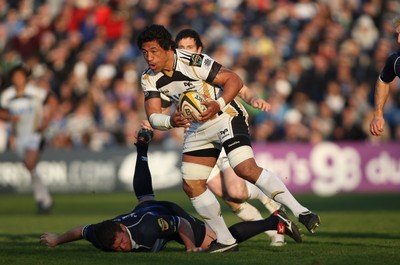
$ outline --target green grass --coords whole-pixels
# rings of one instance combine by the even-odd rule
[[[259,235],[240,245],[240,251],[236,253],[209,254],[205,253],[185,253],[181,245],[171,242],[164,251],[159,253],[104,253],[94,248],[87,242],[83,240],[50,249],[38,243],[41,232],[52,232],[61,233],[68,229],[79,225],[101,221],[129,211],[136,203],[135,197],[127,193],[114,193],[112,194],[58,194],[54,195],[56,204],[53,214],[45,216],[36,215],[33,200],[30,194],[16,195],[8,194],[0,196],[0,264],[97,264],[189,264],[193,265],[218,264],[302,264],[320,265],[331,264],[400,264],[400,194],[343,195],[327,198],[305,195],[296,196],[303,204],[320,214],[323,223],[314,236],[304,230],[304,243],[296,244],[288,237],[288,244],[282,248],[271,248],[265,235]],[[189,201],[180,190],[158,191],[158,198],[171,200],[177,202],[190,212],[194,213]],[[230,225],[239,221],[222,203],[226,222]],[[256,205],[266,215],[257,203]]]

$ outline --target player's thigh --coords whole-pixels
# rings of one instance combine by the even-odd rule
[[[36,149],[28,149],[25,151],[24,162],[24,163],[28,170],[31,170],[35,168],[39,159],[40,153],[40,151]]]
[[[219,174],[219,170],[217,174],[211,174],[209,178],[206,183],[208,188],[217,196],[221,198],[223,197],[222,182],[220,172]]]

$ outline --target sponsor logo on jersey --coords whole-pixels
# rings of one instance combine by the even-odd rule
[[[203,59],[203,55],[201,54],[192,54],[189,62],[189,65],[192,66],[200,67],[202,65]]]
[[[169,224],[166,220],[162,218],[158,218],[158,224],[160,227],[162,232],[163,231],[167,231],[169,228]]]
[[[187,87],[193,87],[193,83],[189,81],[188,82],[184,82],[184,86]]]

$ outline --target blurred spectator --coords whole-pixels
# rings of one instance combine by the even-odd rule
[[[201,33],[207,52],[221,63],[234,69],[260,96],[269,101],[272,107],[270,113],[260,113],[246,106],[251,115],[250,122],[254,141],[260,142],[273,140],[306,141],[313,143],[325,140],[372,140],[365,133],[365,121],[370,116],[376,79],[388,55],[399,48],[393,41],[394,31],[390,20],[400,13],[399,1],[392,0],[356,1],[332,0],[271,1],[243,0],[226,1],[178,0],[153,1],[139,0],[66,0],[14,1],[0,0],[0,90],[8,86],[8,70],[22,60],[32,68],[34,81],[50,89],[58,96],[60,103],[56,119],[46,134],[54,148],[74,148],[81,147],[99,150],[116,145],[129,146],[132,142],[133,132],[143,117],[143,95],[140,88],[139,77],[146,65],[136,45],[136,36],[149,23],[162,23],[174,33],[184,28],[191,27]],[[400,87],[397,81],[390,84],[390,99],[385,107],[385,117],[389,128],[383,140],[400,140]],[[166,147],[175,145],[175,138],[182,137],[181,132],[159,132],[153,140],[163,142]],[[0,134],[7,135],[6,127],[1,125]]]

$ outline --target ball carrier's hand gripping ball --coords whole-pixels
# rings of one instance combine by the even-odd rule
[[[201,103],[206,101],[205,97],[201,94],[197,92],[193,91],[190,91],[182,93],[179,99],[179,108],[181,112],[185,115],[190,116],[194,122],[201,122],[201,113],[205,111],[207,109],[206,106],[201,104]]]

